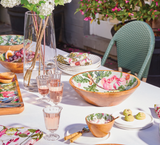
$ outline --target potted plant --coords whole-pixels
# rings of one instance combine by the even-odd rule
[[[80,0],[79,5],[80,3],[78,10],[77,8],[76,12],[81,12],[81,14],[85,16],[84,20],[87,21],[97,21],[98,24],[100,24],[100,18],[96,18],[97,13],[102,15],[101,20],[112,17],[112,19],[116,19],[122,23],[118,24],[115,24],[111,31],[112,31],[112,34],[116,32],[113,32],[113,31],[117,31],[123,25],[129,21],[135,19],[135,20],[139,20],[147,22],[152,28],[156,37],[155,37],[156,42],[155,43],[155,51],[154,51],[150,67],[149,73],[149,77],[155,77],[155,79],[160,78],[160,71],[159,67],[157,63],[160,59],[159,57],[160,51],[157,51],[157,49],[160,49],[160,37],[156,36],[160,36],[160,1],[158,0],[148,0],[148,3],[144,0]],[[148,81],[150,80],[149,78]]]
[[[93,20],[97,21],[98,24],[100,24],[100,18],[96,18],[96,16],[95,16],[97,13],[102,15],[102,19],[111,17],[114,19],[116,18],[124,24],[126,20],[136,19],[138,20],[145,21],[153,28],[160,28],[160,23],[157,23],[160,13],[160,1],[158,0],[152,0],[151,4],[145,3],[145,0],[86,0],[82,0],[78,3],[80,3],[79,7],[76,11],[76,12],[80,11],[82,15],[86,16],[85,17],[84,20],[87,21],[93,21]],[[116,24],[115,27],[114,25],[116,31],[117,30],[121,27],[119,24],[118,28]]]

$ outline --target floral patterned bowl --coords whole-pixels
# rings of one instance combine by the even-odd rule
[[[21,49],[22,47],[23,49],[23,41],[24,39],[22,35],[0,35],[0,53],[3,53],[7,51],[7,50],[16,51]]]
[[[92,134],[96,137],[103,137],[109,134],[109,133],[111,129],[114,124],[114,117],[111,115],[104,113],[96,113],[94,114],[95,113],[88,115],[85,119],[88,127]]]
[[[80,73],[75,75],[70,78],[69,82],[70,84],[77,93],[86,101],[91,104],[98,106],[114,106],[119,104],[125,100],[125,99],[131,95],[140,84],[140,80],[136,77],[134,75],[122,72],[117,71],[105,70],[98,70],[96,71],[89,71]]]

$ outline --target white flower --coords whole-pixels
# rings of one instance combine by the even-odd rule
[[[54,9],[54,5],[53,1],[49,0],[45,1],[47,2],[41,4],[41,5],[38,9],[40,13],[39,15],[47,16],[47,15],[51,14]]]
[[[42,0],[27,0],[29,3],[36,4],[40,2]]]
[[[64,3],[69,3],[73,0],[64,0]]]
[[[8,7],[11,8],[15,6],[20,4],[21,2],[21,0],[1,0],[0,4],[4,7]]]

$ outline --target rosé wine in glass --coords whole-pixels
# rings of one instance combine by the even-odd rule
[[[49,86],[48,85],[50,81],[49,76],[45,75],[40,75],[36,77],[37,81],[38,90],[39,94],[40,94],[44,97],[41,99],[46,99],[49,100],[47,99],[49,98],[45,97],[48,93],[49,95]]]
[[[42,86],[38,87],[38,90],[41,95],[47,95],[49,93],[49,89],[48,86]]]
[[[50,94],[50,100],[56,105],[61,102],[63,94],[63,88],[64,84],[62,83],[58,83],[58,86],[54,87],[56,86],[51,86],[51,84],[49,88]]]
[[[45,136],[44,139],[51,141],[55,141],[55,140],[59,139],[60,136],[59,135],[54,133],[58,128],[59,127],[60,115],[62,108],[63,107],[57,106],[48,106],[50,107],[45,107],[43,110],[44,118],[46,129],[50,131],[52,133],[50,134]]]

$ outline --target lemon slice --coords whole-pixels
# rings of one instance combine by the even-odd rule
[[[14,55],[14,51],[8,50],[5,54],[5,58],[8,59],[10,59],[8,58]]]

